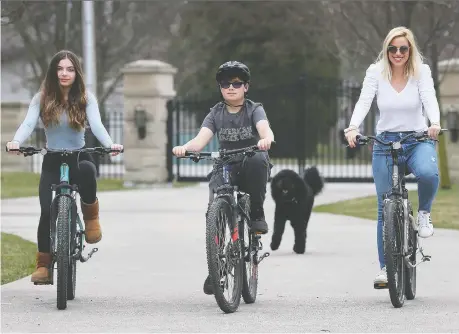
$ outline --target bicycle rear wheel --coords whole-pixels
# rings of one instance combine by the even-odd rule
[[[405,267],[405,295],[407,300],[411,300],[415,298],[416,294],[416,267],[412,268],[406,264]],[[410,254],[409,261],[412,265],[416,265],[417,241],[417,232],[414,228],[412,224],[411,219],[408,228],[408,253]],[[408,211],[410,216],[414,218],[411,205],[408,201]]]
[[[405,285],[404,280],[405,266],[403,258],[403,209],[401,203],[391,200],[386,200],[384,203],[383,212],[384,234],[384,253],[386,265],[389,292],[392,305],[396,308],[403,307],[405,297],[404,295]]]
[[[68,278],[70,251],[69,245],[70,243],[70,235],[69,231],[70,221],[71,199],[67,196],[63,196],[58,199],[58,205],[57,234],[56,242],[57,242],[57,291],[57,308],[61,310],[65,309],[67,306]]]
[[[221,198],[216,198],[211,205],[207,214],[206,229],[206,246],[208,269],[216,301],[222,311],[226,313],[232,313],[236,311],[240,303],[242,288],[242,270],[241,247],[239,237],[233,238],[232,220],[233,214],[231,205],[225,200]]]
[[[257,253],[254,235],[250,232],[250,228],[248,224],[247,218],[241,215],[241,218],[239,222],[239,231],[243,263],[243,280],[242,295],[244,302],[248,304],[256,302],[258,280],[258,272]],[[239,201],[239,205],[246,214],[250,217],[250,199],[248,195],[242,195]]]

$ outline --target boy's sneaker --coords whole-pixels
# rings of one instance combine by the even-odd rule
[[[261,209],[257,209],[252,212],[251,213],[251,229],[254,233],[265,234],[268,232],[268,226],[265,219],[264,215],[264,211],[262,207]]]
[[[417,228],[419,237],[423,238],[427,238],[433,235],[434,231],[433,226],[431,219],[430,213],[422,211],[418,211],[417,222]]]

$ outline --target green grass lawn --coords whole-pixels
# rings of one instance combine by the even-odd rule
[[[1,283],[2,285],[19,279],[32,274],[35,268],[35,256],[37,249],[37,247],[35,243],[25,240],[15,235],[2,232],[1,235]]]
[[[453,185],[452,189],[439,189],[438,193],[432,207],[432,211],[431,215],[433,221],[434,227],[443,228],[459,229],[459,185]],[[374,196],[361,198],[337,202],[336,203],[316,206],[313,211],[344,215],[376,220],[377,216],[376,197]],[[416,213],[418,206],[418,198],[417,191],[409,191],[409,198],[413,205],[413,209]]]

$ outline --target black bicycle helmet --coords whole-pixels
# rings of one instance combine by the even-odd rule
[[[221,65],[218,69],[216,75],[216,80],[219,84],[223,80],[238,77],[245,82],[250,82],[250,71],[248,67],[244,64],[240,62],[236,61],[228,61]]]

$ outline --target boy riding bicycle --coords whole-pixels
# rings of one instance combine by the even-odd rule
[[[197,136],[182,146],[173,147],[173,154],[179,157],[184,156],[186,151],[199,152],[209,143],[214,134],[218,135],[220,149],[235,149],[242,148],[252,145],[257,145],[260,150],[269,150],[274,139],[274,135],[271,129],[264,109],[261,103],[255,103],[245,97],[250,83],[250,69],[242,63],[235,61],[229,61],[220,66],[216,74],[216,80],[219,85],[223,100],[212,107],[204,120]],[[269,230],[265,219],[263,207],[266,193],[266,186],[269,178],[272,165],[267,152],[258,152],[252,157],[248,157],[244,166],[241,160],[232,166],[231,174],[235,184],[243,191],[249,193],[251,200],[251,228],[255,233],[266,234]],[[208,187],[213,191],[219,186],[223,184],[223,180],[218,175],[212,175]],[[204,284],[204,293],[212,294],[212,288],[208,276]]]

